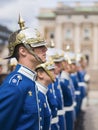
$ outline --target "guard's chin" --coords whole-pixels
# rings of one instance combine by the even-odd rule
[[[45,63],[46,62],[46,58],[42,59],[42,62]]]
[[[43,60],[43,63],[47,62],[45,61],[47,60]]]

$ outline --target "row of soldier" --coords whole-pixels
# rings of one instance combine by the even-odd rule
[[[44,39],[37,30],[29,29],[24,26],[24,22],[20,17],[19,20],[20,29],[12,34],[9,39],[9,52],[10,56],[6,58],[11,58],[15,57],[17,59],[18,63],[14,69],[5,79],[0,87],[0,130],[74,130],[75,124],[81,108],[82,102],[87,93],[86,83],[84,78],[86,74],[85,69],[85,61],[83,56],[79,55],[78,62],[75,58],[73,53],[63,51],[59,49],[53,48],[47,48],[46,43]],[[88,77],[85,78],[88,80]]]

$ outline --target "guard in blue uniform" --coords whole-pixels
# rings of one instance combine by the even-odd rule
[[[65,73],[66,74],[62,73],[66,76],[63,77],[61,74],[61,80],[60,84],[62,89],[64,102],[65,117],[66,121],[66,129],[69,130],[73,130],[74,126],[74,112],[73,99],[71,87],[70,85],[69,74]]]
[[[32,33],[29,28],[25,28],[24,23],[24,22],[20,17],[19,20],[20,29],[12,34],[9,39],[9,52],[10,54],[8,58],[10,58],[14,57],[17,59],[18,63],[15,70],[8,75],[4,81],[0,88],[0,130],[38,130],[40,129],[40,125],[39,116],[40,115],[38,98],[37,93],[38,90],[37,89],[35,86],[36,73],[34,71],[36,67],[36,65],[40,64],[41,62],[45,62],[46,60],[45,56],[47,48],[46,49],[46,44],[44,40],[38,31],[34,29]]]
[[[71,70],[68,59],[65,58],[65,61],[64,59],[62,63],[63,69],[60,76],[60,83],[63,95],[64,105],[65,114],[66,124],[66,129],[69,130],[73,130],[74,128],[75,116],[74,101],[75,103],[74,89],[72,85],[72,83],[70,77],[70,68]]]
[[[81,96],[80,107],[81,108],[83,100],[87,95],[87,85],[85,81],[86,72],[85,67],[86,67],[86,63],[85,58],[81,55],[78,59],[78,64],[77,68],[78,72],[77,70],[78,82],[79,80],[78,84],[80,88],[81,92]]]
[[[81,90],[81,100],[83,100],[84,96],[85,98],[87,94],[87,85],[85,81],[85,78],[86,72],[83,70],[80,71],[80,69],[77,73],[78,78],[79,82],[78,84]],[[82,103],[81,101],[81,106],[82,104]]]
[[[51,111],[52,115],[51,126],[51,130],[59,130],[59,126],[58,123],[59,119],[57,114],[58,112],[58,104],[56,94],[55,95],[54,83],[52,83],[48,85],[48,88],[47,97]],[[48,60],[49,59],[53,59],[51,57],[52,53],[53,55],[54,53],[55,48],[53,47],[52,48],[48,48],[47,53]],[[54,46],[54,42],[53,45]]]
[[[76,102],[77,102],[76,109],[76,117],[78,117],[80,111],[80,107],[81,95],[81,91],[79,86],[78,85],[78,80],[76,68],[76,64],[72,62],[71,66],[72,70],[71,68],[71,72],[70,76],[72,80],[75,90]],[[74,67],[72,67],[72,66],[73,66]]]
[[[59,58],[59,53],[63,54],[62,53],[63,51],[59,49],[55,48],[54,49],[53,43],[52,41],[51,48],[48,48],[47,54],[50,56],[51,56],[51,57],[55,63],[56,67],[55,71],[56,75],[57,75],[56,80],[53,85],[52,83],[50,86],[52,89],[53,87],[54,95],[55,93],[55,97],[57,104],[57,106],[58,110],[56,115],[57,115],[59,120],[58,121],[59,130],[66,130],[66,125],[64,115],[65,115],[65,111],[63,109],[63,100],[62,93],[59,81],[59,75],[58,77],[59,73],[60,75],[61,67],[57,66],[56,63],[59,65],[59,61],[60,63],[62,59],[61,55]]]
[[[49,83],[54,82],[55,78],[54,69],[55,68],[54,63],[50,62],[46,62],[46,63],[41,64],[36,67],[37,74],[37,78],[36,85],[38,88],[38,98],[40,102],[39,101],[40,117],[40,126],[42,130],[48,130],[52,127],[50,126],[51,124],[51,112],[47,99],[46,92],[47,94],[48,84],[51,84]]]
[[[15,71],[14,71],[9,75],[7,77],[2,85],[1,84],[0,91],[0,103],[1,101],[0,108],[0,129],[5,130],[18,130],[22,129],[26,130],[27,128],[30,130],[33,128],[36,130],[40,129],[39,128],[38,111],[38,105],[36,95],[36,90],[34,81],[36,77],[36,74],[30,70],[20,65],[17,65]],[[36,100],[35,101],[35,102],[32,101]]]
[[[54,62],[55,62],[55,66],[56,66],[55,72],[57,76],[56,81],[54,83],[54,87],[57,101],[58,105],[58,114],[59,120],[58,125],[59,123],[59,129],[62,130],[66,130],[65,114],[65,112],[63,108],[64,108],[64,105],[63,96],[60,84],[60,73],[62,69],[62,64],[61,63],[64,58],[63,59],[62,55],[56,54],[52,57]]]
[[[62,130],[66,130],[66,124],[64,114],[65,116],[64,106],[63,101],[63,97],[61,87],[59,81],[58,77],[57,79],[56,77],[56,82],[54,83],[54,87],[57,99],[58,105],[58,113],[57,114],[59,118],[59,123],[58,121],[59,127],[59,129]]]
[[[58,105],[55,92],[54,88],[54,84],[52,83],[48,85],[48,89],[47,96],[48,101],[51,111],[52,116],[51,125],[51,130],[59,130],[58,120],[59,121],[57,114],[58,110]]]

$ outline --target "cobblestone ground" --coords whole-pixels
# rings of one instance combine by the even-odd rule
[[[98,130],[98,91],[90,91],[88,97],[88,99],[86,99],[82,108],[82,110],[79,116],[79,119],[77,123],[77,128],[76,126],[75,130]]]

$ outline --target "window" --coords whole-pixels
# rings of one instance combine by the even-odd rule
[[[65,33],[65,39],[67,40],[71,40],[72,36],[72,33],[70,29],[67,29]]]
[[[49,32],[50,43],[50,47],[53,47],[53,49],[55,45],[54,40],[54,32],[49,31],[51,32]]]
[[[85,28],[84,31],[84,40],[89,40],[90,38],[90,30],[87,28]]]
[[[84,18],[87,19],[90,17],[88,15],[84,15]]]
[[[71,15],[67,15],[67,18],[70,19],[71,19]]]
[[[54,39],[54,33],[52,31],[50,34],[50,38],[53,39]]]

